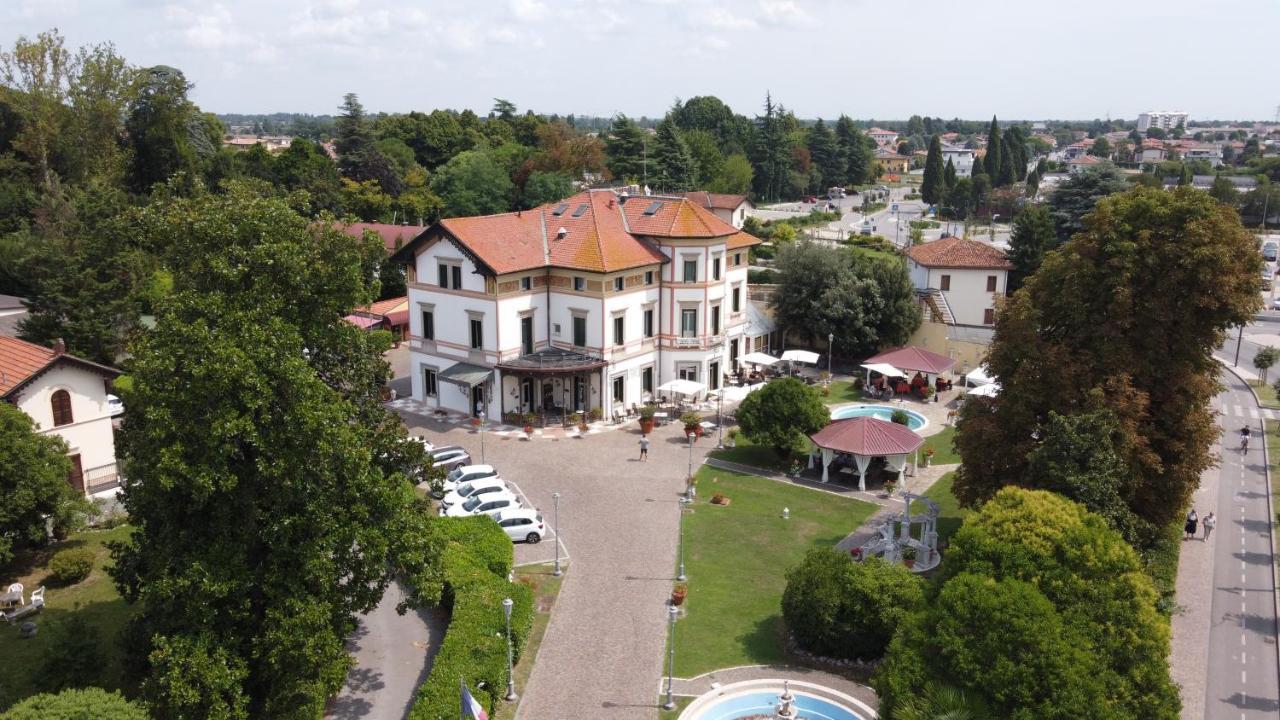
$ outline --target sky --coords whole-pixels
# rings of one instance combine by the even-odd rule
[[[1272,120],[1280,103],[1273,30],[1280,25],[1280,3],[1273,0],[1160,0],[1077,0],[1051,3],[1042,0],[638,0],[0,0],[0,45],[57,26],[72,47],[110,41],[132,64],[177,66],[195,86],[191,97],[206,111],[335,113],[344,93],[356,92],[368,111],[399,112],[445,108],[488,111],[497,97],[544,114],[660,116],[678,99],[712,94],[747,116],[758,114],[766,92],[802,118],[904,119],[913,114],[972,119],[1053,119],[1132,118],[1146,110],[1185,110],[1195,119]]]

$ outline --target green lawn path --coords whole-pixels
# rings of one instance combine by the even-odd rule
[[[689,592],[685,605],[688,614],[676,624],[676,676],[689,678],[719,668],[784,661],[780,601],[785,584],[785,573],[812,547],[832,547],[862,524],[875,510],[873,504],[758,477],[739,474],[704,466],[698,472],[697,500],[685,516],[685,555]],[[727,507],[709,504],[715,493],[723,493],[731,502]],[[783,507],[791,509],[788,521],[781,518]]]

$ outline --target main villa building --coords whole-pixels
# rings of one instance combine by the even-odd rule
[[[392,258],[407,265],[413,398],[427,406],[499,421],[508,413],[561,413],[598,410],[603,417],[613,417],[662,393],[659,388],[671,379],[686,379],[717,390],[743,354],[767,347],[769,323],[747,297],[748,249],[759,241],[686,197],[641,194],[632,189],[586,190],[562,201],[521,212],[441,220],[398,250]]]

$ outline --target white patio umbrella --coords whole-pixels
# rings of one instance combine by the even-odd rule
[[[882,363],[861,364],[864,369],[878,373],[887,377],[896,377],[903,378],[907,377],[905,373],[891,365]]]
[[[757,351],[746,354],[739,358],[739,362],[756,365],[771,366],[779,361],[779,359],[762,352]]]
[[[782,353],[781,360],[792,362],[798,362],[810,364],[816,364],[819,359],[819,354],[814,352],[802,350],[789,350]]]
[[[702,383],[684,379],[673,379],[657,387],[659,392],[670,392],[685,395],[695,395],[705,390],[706,386]]]
[[[965,375],[965,380],[967,385],[984,385],[996,382],[996,377],[990,373],[989,367],[984,363]]]
[[[999,383],[993,382],[969,389],[966,394],[971,396],[988,397],[994,397],[999,394],[1001,387]]]

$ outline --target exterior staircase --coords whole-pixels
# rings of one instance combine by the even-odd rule
[[[943,293],[936,288],[916,289],[917,295],[929,310],[931,321],[952,325],[956,324],[955,318]]]

